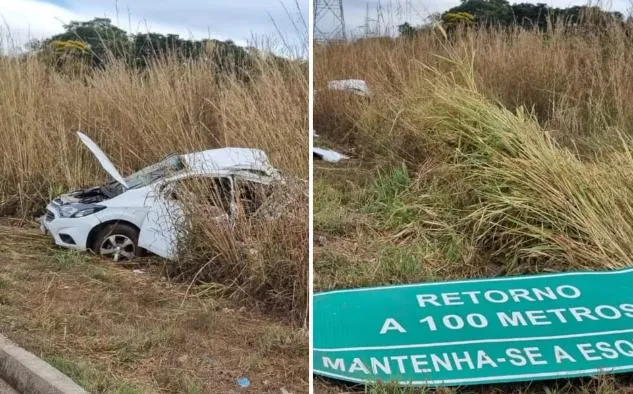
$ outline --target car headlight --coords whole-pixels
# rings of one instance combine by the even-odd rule
[[[93,214],[106,208],[107,207],[99,205],[79,204],[73,204],[69,205],[64,205],[60,207],[60,215],[65,218],[79,218],[87,216]]]

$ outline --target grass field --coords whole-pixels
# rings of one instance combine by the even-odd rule
[[[315,47],[315,75],[317,94],[315,101],[315,129],[324,143],[353,157],[339,165],[316,163],[314,192],[315,256],[315,290],[584,269],[610,269],[633,265],[633,189],[630,182],[633,172],[632,142],[633,130],[633,48],[630,44],[631,27],[614,24],[599,30],[542,32],[522,29],[461,31],[447,38],[440,32],[428,32],[411,39],[373,39]],[[439,392],[595,392],[610,393],[631,390],[626,378],[467,389],[445,390]],[[324,90],[328,79],[365,78],[373,95],[369,101]],[[350,389],[320,381],[316,392],[341,392]],[[371,392],[400,392],[394,389],[360,387],[356,390]]]
[[[282,387],[291,392],[305,392],[307,385],[307,332],[299,327],[289,325],[287,319],[275,318],[237,303],[215,297],[212,290],[169,281],[156,263],[148,259],[140,259],[134,267],[119,267],[85,253],[63,251],[55,247],[34,228],[17,226],[5,220],[0,225],[0,234],[4,241],[0,249],[6,260],[0,267],[0,332],[50,363],[92,393],[161,393],[254,392],[279,393]],[[245,376],[252,382],[248,389],[240,389],[237,380]]]
[[[168,55],[143,70],[132,69],[122,61],[112,60],[104,70],[55,71],[38,55],[0,57],[0,218],[5,260],[0,271],[0,332],[47,360],[92,392],[207,392],[220,387],[224,393],[238,391],[237,379],[244,375],[252,381],[251,392],[306,391],[308,342],[305,327],[307,317],[308,227],[307,63],[299,59],[282,64],[266,57],[256,58],[250,77],[222,72],[203,60],[183,62]],[[232,233],[219,232],[213,219],[197,211],[191,213],[194,224],[186,251],[177,265],[156,259],[139,261],[149,273],[135,276],[131,267],[119,268],[92,256],[53,248],[52,241],[32,228],[34,218],[52,197],[76,188],[103,184],[108,176],[74,134],[80,129],[98,143],[124,176],[171,154],[229,146],[261,148],[290,181],[280,197],[285,209],[278,220],[241,219]]]

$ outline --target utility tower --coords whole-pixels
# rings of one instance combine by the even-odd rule
[[[346,40],[346,32],[343,5],[343,0],[314,0],[314,39],[318,41],[339,40]]]

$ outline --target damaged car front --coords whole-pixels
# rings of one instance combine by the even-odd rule
[[[46,214],[39,218],[41,231],[50,234],[58,246],[80,250],[88,249],[117,261],[129,260],[147,251],[171,260],[177,259],[177,242],[183,229],[184,213],[181,202],[174,198],[174,188],[183,180],[198,177],[214,179],[230,179],[230,187],[234,188],[236,177],[249,178],[256,183],[273,183],[281,181],[278,171],[270,165],[264,152],[256,149],[240,148],[222,148],[180,155],[172,155],[125,178],[119,172],[101,149],[87,136],[78,132],[78,136],[95,156],[103,168],[114,180],[106,185],[77,190],[57,197],[46,206]],[[231,202],[230,216],[234,214],[234,201]],[[230,196],[235,194],[231,189]]]
[[[111,258],[115,261],[128,260],[143,252],[138,247],[138,238],[140,230],[149,210],[147,203],[151,193],[151,185],[169,175],[176,174],[185,169],[184,163],[175,155],[124,178],[116,171],[108,171],[115,180],[104,185],[77,190],[61,195],[47,205],[45,214],[39,218],[40,230],[45,234],[50,233],[58,246],[80,250],[90,249],[97,253]],[[101,162],[105,155],[95,154]]]

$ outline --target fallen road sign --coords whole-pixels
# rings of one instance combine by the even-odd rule
[[[417,284],[331,291],[313,294],[314,321],[313,338],[314,374],[359,383],[396,381],[403,385],[420,386],[455,386],[565,378],[633,371],[633,269],[602,272],[580,272]]]

